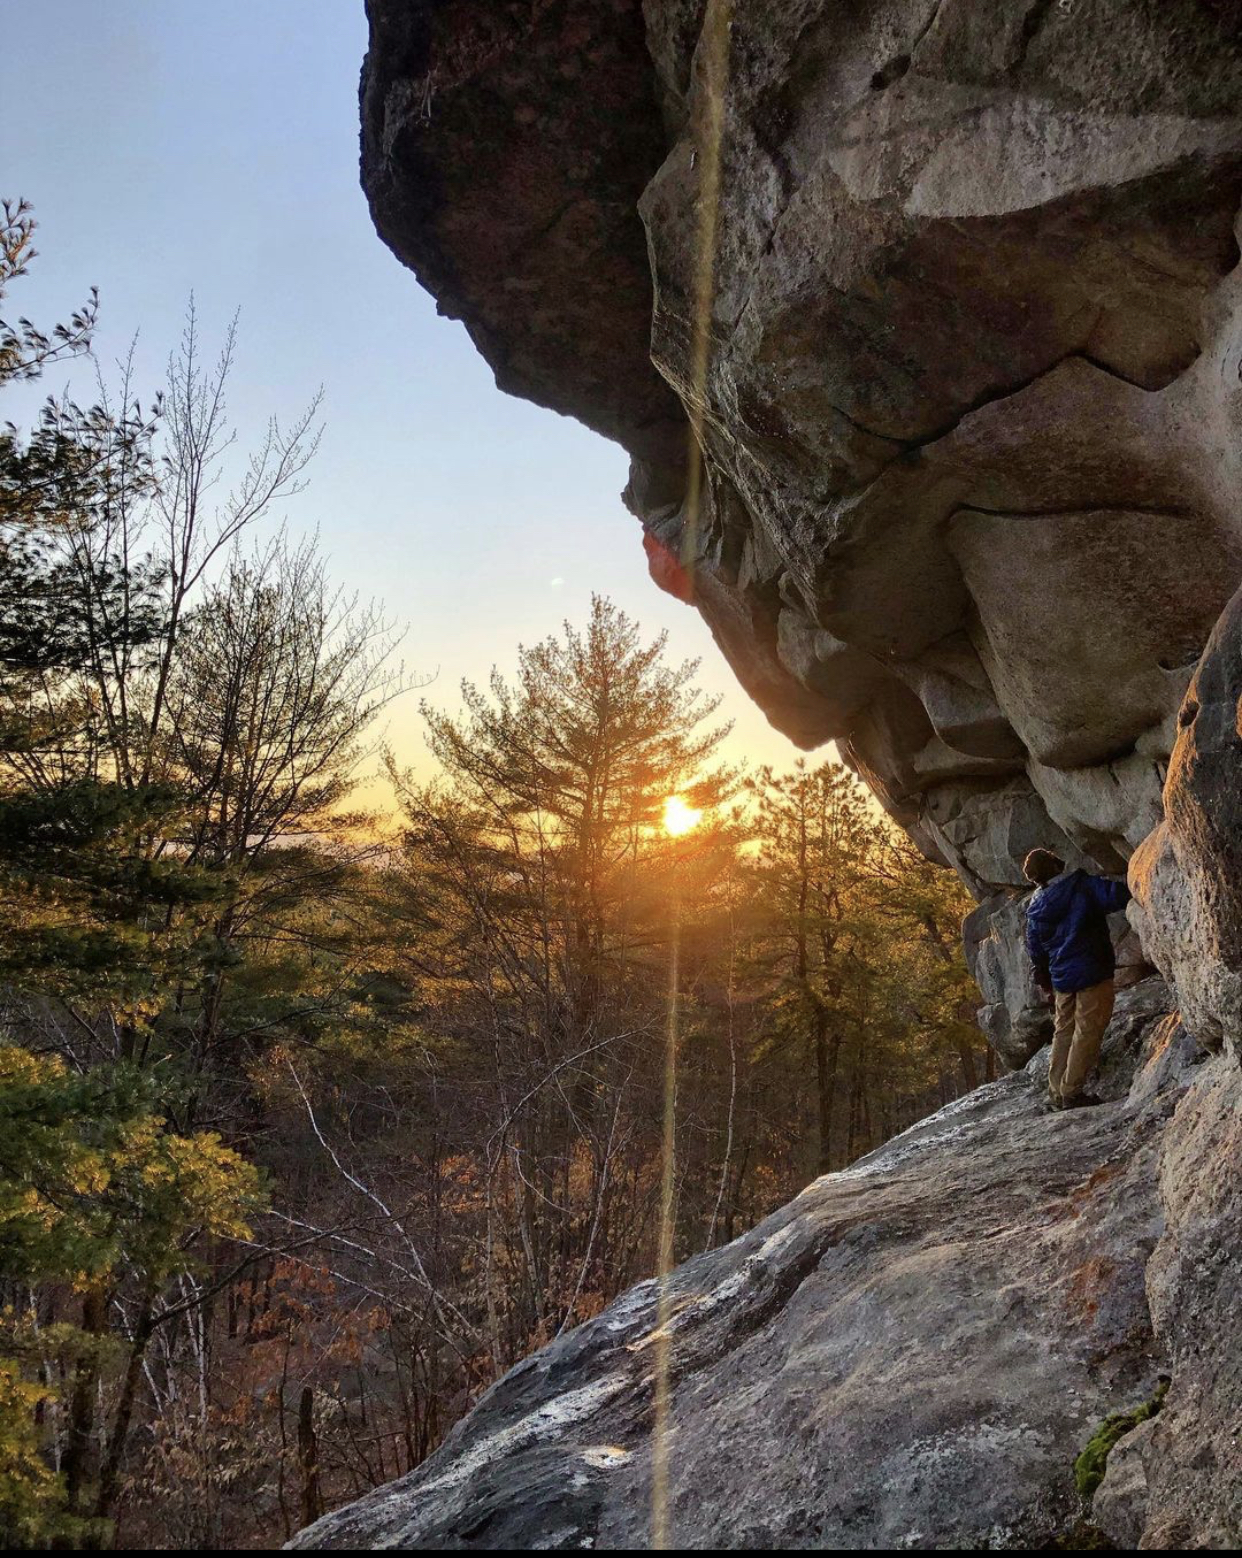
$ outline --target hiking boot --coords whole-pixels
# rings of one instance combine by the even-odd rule
[[[1063,1099],[1060,1106],[1065,1109],[1071,1109],[1101,1105],[1104,1101],[1093,1093],[1083,1090],[1074,1095]]]

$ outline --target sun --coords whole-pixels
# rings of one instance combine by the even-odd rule
[[[690,807],[681,796],[674,795],[667,798],[664,806],[663,821],[664,830],[669,836],[680,837],[692,831],[699,823],[702,817],[702,810]]]

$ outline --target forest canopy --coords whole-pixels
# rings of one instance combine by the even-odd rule
[[[726,728],[695,676],[606,598],[532,647],[498,647],[491,681],[422,704],[431,771],[407,772],[388,755],[389,814],[359,803],[386,708],[407,685],[384,613],[343,596],[315,547],[276,528],[273,511],[298,492],[317,445],[319,405],[260,429],[238,463],[227,403],[236,332],[209,350],[192,307],[161,391],[142,401],[128,370],[89,405],[49,398],[29,428],[0,433],[0,1529],[15,1546],[274,1547],[319,1513],[418,1464],[497,1374],[654,1271],[659,1252],[669,999],[678,1003],[671,1245],[677,1259],[736,1237],[820,1173],[842,1167],[990,1074],[957,934],[968,901],[953,877],[921,859],[838,762],[742,772],[721,757]],[[93,297],[63,325],[0,324],[0,387],[88,354],[98,312]],[[0,296],[21,278],[33,254],[30,210],[9,205],[0,232]]]

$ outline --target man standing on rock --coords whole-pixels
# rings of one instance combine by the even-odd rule
[[[1024,861],[1024,875],[1038,888],[1027,905],[1026,943],[1040,991],[1055,1001],[1055,1025],[1048,1081],[1050,1104],[1055,1108],[1072,1108],[1100,1102],[1084,1090],[1085,1080],[1098,1061],[1102,1038],[1113,1011],[1115,959],[1106,916],[1124,907],[1130,896],[1127,886],[1080,870],[1066,872],[1064,862],[1051,851],[1036,848]]]

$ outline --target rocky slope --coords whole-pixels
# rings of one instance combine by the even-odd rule
[[[956,1103],[843,1173],[827,1176],[735,1244],[690,1261],[676,1273],[671,1347],[675,1387],[670,1439],[672,1545],[699,1547],[1036,1547],[1074,1525],[1079,1513],[1071,1466],[1077,1450],[1108,1412],[1151,1398],[1168,1357],[1153,1332],[1144,1287],[1145,1264],[1161,1233],[1158,1181],[1162,1137],[1200,1053],[1174,1019],[1161,1016],[1168,990],[1156,979],[1124,996],[1105,1073],[1119,1099],[1098,1110],[1047,1117],[1031,1077],[1019,1072]],[[650,1545],[654,1283],[647,1283],[513,1371],[487,1394],[425,1468],[311,1527],[295,1545],[313,1547],[641,1548]],[[1139,1522],[1135,1493],[1111,1517],[1116,1524]]]
[[[581,419],[631,451],[628,492],[657,580],[701,609],[743,684],[776,724],[809,747],[831,738],[930,856],[956,868],[981,902],[964,929],[993,1044],[1021,1068],[1047,1035],[1020,946],[1020,859],[1036,843],[1107,872],[1128,868],[1139,901],[1117,935],[1132,990],[1111,1034],[1115,1101],[1091,1116],[1041,1117],[1021,1070],[844,1174],[824,1180],[739,1244],[692,1262],[678,1275],[673,1513],[679,1546],[1033,1546],[1078,1519],[1069,1466],[1092,1423],[1171,1376],[1165,1408],[1114,1451],[1091,1518],[1120,1545],[1223,1547],[1242,1541],[1242,1129],[1242,604],[1228,602],[1242,575],[1242,282],[1236,226],[1242,189],[1242,4],[1237,0],[824,0],[369,0],[373,39],[363,74],[363,179],[380,234],[470,333],[506,388]],[[499,1383],[419,1475],[313,1527],[304,1545],[644,1545],[653,1295],[642,1288]],[[1153,1010],[1152,962],[1169,980],[1186,1029]],[[704,372],[693,326],[700,297],[710,300]]]

